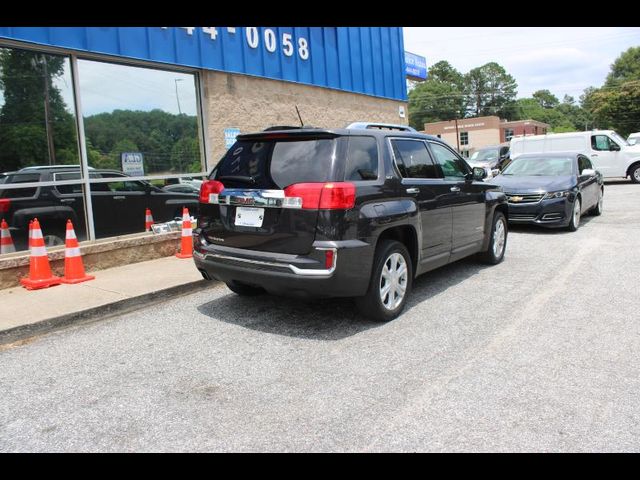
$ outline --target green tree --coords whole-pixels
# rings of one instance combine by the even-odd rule
[[[631,81],[640,79],[640,46],[638,47],[631,47],[620,55],[611,66],[611,70],[606,79],[605,87],[612,87],[617,86],[627,81]]]
[[[557,97],[548,90],[544,89],[545,90],[539,90],[533,93],[532,97],[538,101],[541,107],[548,109],[557,107],[560,103]]]
[[[15,49],[0,49],[0,87],[4,101],[0,113],[0,166],[5,170],[15,169],[32,165],[41,165],[79,162],[74,116],[68,111],[59,88],[55,85],[54,80],[64,74],[66,58]],[[48,138],[52,140],[52,149],[49,145]]]
[[[465,92],[468,96],[467,111],[474,116],[495,115],[507,118],[513,115],[517,93],[517,84],[514,78],[506,72],[504,68],[495,62],[491,62],[471,70],[464,76]]]
[[[417,85],[409,94],[409,113],[410,125],[419,130],[423,130],[425,123],[464,117],[465,111],[465,99],[463,89],[463,75],[445,61],[441,61],[430,67],[427,80]]]

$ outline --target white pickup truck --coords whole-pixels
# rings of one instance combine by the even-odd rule
[[[576,132],[528,136],[519,136],[511,139],[510,150],[511,160],[524,153],[573,152],[579,152],[588,156],[597,170],[606,178],[630,177],[632,182],[640,184],[640,144],[631,145],[613,130],[595,130],[594,131]]]

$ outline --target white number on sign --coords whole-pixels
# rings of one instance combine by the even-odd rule
[[[298,41],[298,52],[300,57],[304,60],[308,59],[309,55],[309,52],[307,40],[304,38],[299,38]]]
[[[292,42],[291,41],[292,35],[289,33],[284,33],[282,37],[283,51],[283,53],[287,56],[292,56],[294,51],[294,47]]]
[[[193,35],[193,31],[195,30],[195,27],[180,27],[184,29],[185,29],[188,35]]]
[[[265,29],[264,34],[265,44],[266,50],[272,53],[275,52],[276,48],[276,36],[273,30],[271,29]]]
[[[218,33],[216,27],[202,27],[202,29],[205,34],[209,34],[212,40],[216,40]]]
[[[252,48],[256,48],[258,47],[259,39],[258,31],[256,27],[247,27],[246,30],[246,37],[248,45]]]

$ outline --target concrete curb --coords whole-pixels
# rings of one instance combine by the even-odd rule
[[[44,320],[31,324],[23,325],[5,330],[0,332],[0,346],[48,333],[71,326],[96,322],[113,316],[135,310],[143,306],[159,303],[170,299],[208,288],[218,283],[202,279],[171,287],[87,309]]]

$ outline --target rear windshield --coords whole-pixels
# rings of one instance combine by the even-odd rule
[[[226,187],[237,188],[276,189],[282,189],[294,183],[311,182],[324,182],[330,180],[336,145],[336,139],[313,139],[297,141],[239,141],[229,149],[214,171],[211,178],[221,181]]]

